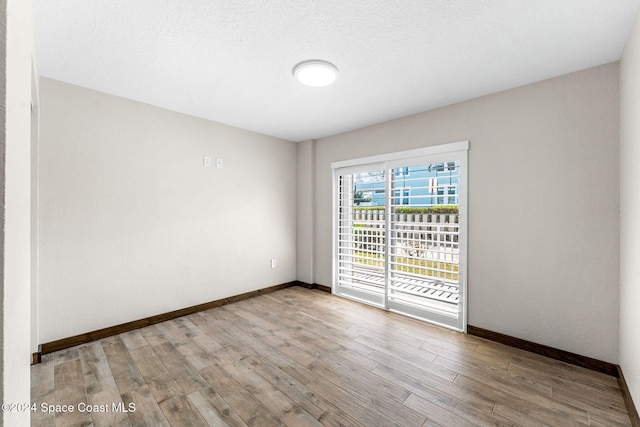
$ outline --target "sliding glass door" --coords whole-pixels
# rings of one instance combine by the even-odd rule
[[[456,150],[437,152],[429,154],[430,149],[407,152],[411,157],[403,157],[403,153],[397,153],[382,161],[370,163],[366,161],[380,158],[360,159],[363,164],[350,164],[340,167],[340,161],[334,168],[336,201],[335,208],[334,280],[333,293],[458,330],[465,330],[466,246],[466,142],[445,146]]]
[[[387,249],[386,240],[386,231],[387,221],[385,208],[386,200],[386,181],[387,173],[382,169],[369,167],[344,170],[337,175],[338,194],[337,241],[335,289],[341,294],[379,306],[385,306],[386,283],[387,279],[386,262]]]

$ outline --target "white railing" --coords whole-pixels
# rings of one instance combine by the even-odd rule
[[[386,220],[386,211],[382,209],[354,209],[352,219],[353,229],[353,249],[357,254],[355,262],[377,265],[383,258],[385,242],[388,236],[391,240],[390,247],[393,255],[397,261],[397,267],[403,271],[425,274],[424,270],[429,270],[428,275],[457,281],[457,268],[459,260],[459,214],[443,213],[393,213],[390,219],[390,230],[385,232]]]

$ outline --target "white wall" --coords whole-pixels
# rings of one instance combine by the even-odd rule
[[[621,205],[620,230],[620,364],[636,406],[640,409],[640,262],[640,191],[640,119],[640,15],[639,13],[623,54],[621,62],[621,100],[620,123],[621,127],[620,144],[620,193]]]
[[[314,284],[313,269],[313,237],[314,225],[313,215],[314,211],[313,206],[314,201],[313,188],[313,148],[316,141],[311,140],[297,143],[297,220],[298,218],[297,229],[296,256],[297,262],[296,274],[297,280],[310,284]]]
[[[40,79],[41,137],[39,151],[39,336],[42,343],[101,328],[294,280],[296,272],[296,145],[292,143],[169,111],[49,79]],[[223,158],[223,169],[203,168],[203,155]],[[277,258],[277,268],[271,270],[270,259]]]
[[[31,329],[30,349],[31,353],[37,353],[39,344],[37,332],[37,318],[38,314],[37,297],[38,290],[37,286],[38,270],[37,266],[38,256],[37,224],[38,176],[37,176],[39,129],[39,94],[38,83],[39,79],[37,71],[34,66],[32,74],[32,100],[31,123],[31,160],[30,164],[31,174],[31,183],[30,192],[31,202],[30,206],[31,238],[30,242],[31,248],[31,259],[30,257],[31,268],[30,272],[31,278],[31,311],[30,324],[34,326]]]
[[[33,23],[31,2],[23,0],[7,0],[0,7],[0,31],[3,35],[0,41],[0,102],[2,106],[0,122],[0,188],[3,198],[2,216],[3,240],[1,247],[2,291],[0,295],[0,313],[2,324],[0,357],[2,390],[0,400],[4,403],[22,403],[30,401],[30,285],[30,198],[31,172],[30,168],[31,122],[30,108],[32,96]],[[3,412],[0,423],[8,426],[29,425],[29,412]]]
[[[469,265],[468,282],[469,324],[617,364],[619,212],[618,185],[619,146],[618,63],[613,63],[435,110],[316,141],[314,172],[315,215],[314,274],[316,283],[331,286],[332,250],[331,246],[332,196],[331,162],[469,139]]]

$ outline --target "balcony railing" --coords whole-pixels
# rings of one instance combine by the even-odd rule
[[[378,208],[356,208],[348,219],[341,224],[340,230],[343,243],[340,259],[341,263],[340,282],[349,283],[352,287],[373,292],[384,287],[384,266],[388,260],[390,267],[390,288],[396,298],[403,298],[412,301],[416,298],[432,300],[430,304],[442,310],[456,310],[458,299],[459,267],[459,213],[394,212],[389,220],[389,230],[385,230],[387,226],[386,210]],[[388,259],[385,252],[386,239],[390,239]]]

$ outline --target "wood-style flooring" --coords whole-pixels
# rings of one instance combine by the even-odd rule
[[[314,290],[293,287],[43,356],[43,363],[32,366],[32,401],[38,409],[31,414],[33,426],[292,426],[474,426],[478,425],[559,426],[627,426],[631,424],[615,378],[478,338],[444,329]],[[66,413],[54,405],[67,405],[75,411]],[[42,412],[41,408],[51,408],[51,413]]]

